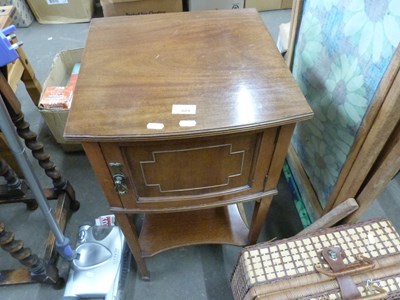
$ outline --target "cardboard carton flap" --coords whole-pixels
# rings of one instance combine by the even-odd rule
[[[83,50],[84,49],[74,49],[70,50],[63,51],[57,54],[54,59],[48,75],[43,85],[43,91],[50,86],[65,86],[67,83],[75,63],[80,62]]]

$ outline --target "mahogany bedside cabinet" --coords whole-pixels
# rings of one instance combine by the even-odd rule
[[[149,273],[143,260],[164,250],[186,245],[205,244],[231,244],[241,246],[256,242],[276,188],[295,124],[312,117],[313,113],[295,82],[256,10],[245,9],[173,13],[92,19],[74,98],[64,133],[65,139],[81,142],[120,227],[123,231],[142,277],[149,280]],[[240,203],[255,200],[254,212],[247,226]],[[133,215],[144,214],[141,232],[136,231]]]

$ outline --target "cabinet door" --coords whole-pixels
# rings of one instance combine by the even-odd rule
[[[125,208],[151,211],[161,209],[181,210],[186,208],[216,206],[256,199],[271,191],[264,191],[264,185],[274,148],[276,129],[271,129],[264,131],[190,139],[147,142],[113,143],[102,143],[101,148],[112,175],[123,174],[125,186],[119,195]]]

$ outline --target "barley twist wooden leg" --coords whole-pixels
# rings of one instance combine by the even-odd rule
[[[67,184],[65,180],[61,174],[56,168],[55,163],[50,160],[50,155],[46,152],[42,143],[37,140],[37,134],[32,131],[28,122],[25,121],[23,113],[21,112],[18,117],[13,120],[17,130],[19,136],[24,139],[26,147],[32,151],[32,154],[36,160],[38,160],[39,164],[44,170],[47,176],[52,179],[53,185],[56,191],[61,191],[65,190]]]
[[[19,240],[15,240],[15,234],[7,231],[6,231],[3,223],[0,223],[0,245],[3,250],[7,251],[10,255],[18,260],[22,264],[30,269],[30,273],[29,275],[31,279],[36,282],[48,283],[53,285],[57,288],[62,288],[65,282],[64,279],[59,277],[58,270],[55,266],[51,264],[47,264],[40,258],[37,255],[33,254],[29,248],[25,248],[23,242]],[[25,279],[21,278],[22,281],[27,282],[26,277]]]
[[[50,159],[50,155],[45,152],[43,144],[37,140],[37,134],[30,129],[29,123],[25,121],[20,102],[19,101],[14,92],[8,84],[7,80],[4,75],[0,72],[0,88],[2,97],[12,120],[16,127],[19,136],[24,139],[26,146],[31,150],[34,157],[38,160],[39,164],[45,171],[46,175],[52,179],[54,187],[56,191],[63,191],[67,188],[67,183],[62,176],[56,169],[55,164]]]
[[[52,179],[55,193],[59,194],[63,192],[67,193],[71,200],[71,209],[75,211],[79,208],[79,203],[75,198],[75,194],[73,189],[69,182],[65,180],[61,174],[56,168],[55,164],[50,159],[50,155],[45,152],[43,144],[37,140],[37,134],[30,129],[29,123],[25,121],[20,102],[11,88],[2,72],[0,72],[0,88],[1,94],[10,116],[17,129],[18,135],[25,140],[25,144],[32,152],[34,158],[38,160],[39,164],[44,170],[47,176]]]
[[[20,261],[20,263],[30,268],[36,268],[39,263],[39,259],[36,255],[32,254],[30,248],[23,248],[23,242],[19,240],[15,240],[15,237],[14,233],[9,232],[5,230],[5,227],[3,223],[0,223],[0,244],[1,248],[9,253],[15,258]]]
[[[19,202],[25,202],[29,210],[35,210],[38,206],[38,205],[35,199],[30,199],[30,197],[26,197],[26,193],[28,188],[24,181],[19,178],[14,171],[5,160],[0,158],[0,176],[4,177],[7,183],[6,187],[0,191],[2,191],[1,195],[0,204],[6,203]]]
[[[25,142],[26,147],[31,150],[34,158],[38,161],[40,166],[44,169],[45,173],[52,181],[55,193],[58,195],[64,192],[68,194],[68,195],[71,200],[70,210],[77,211],[80,206],[79,202],[75,199],[75,192],[69,181],[65,180],[61,173],[57,170],[54,162],[50,160],[50,154],[46,152],[42,143],[37,140],[37,134],[31,130],[29,123],[24,120],[24,116],[21,111],[13,120],[17,130],[18,134]]]
[[[4,177],[7,182],[7,185],[11,188],[17,188],[21,185],[21,181],[20,180],[15,173],[4,159],[0,159],[0,176]]]

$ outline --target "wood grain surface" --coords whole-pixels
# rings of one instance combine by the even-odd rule
[[[217,130],[221,133],[232,133],[254,128],[271,127],[311,118],[312,113],[255,9],[207,11],[94,19],[91,24],[74,98],[65,131],[65,138],[71,140],[114,140],[123,137],[125,141],[163,139],[169,136],[179,137],[209,135]],[[196,106],[196,114],[172,114],[173,104]],[[164,129],[156,130],[147,128],[147,123],[163,123]],[[178,124],[182,120],[195,121],[195,126],[183,127]]]

